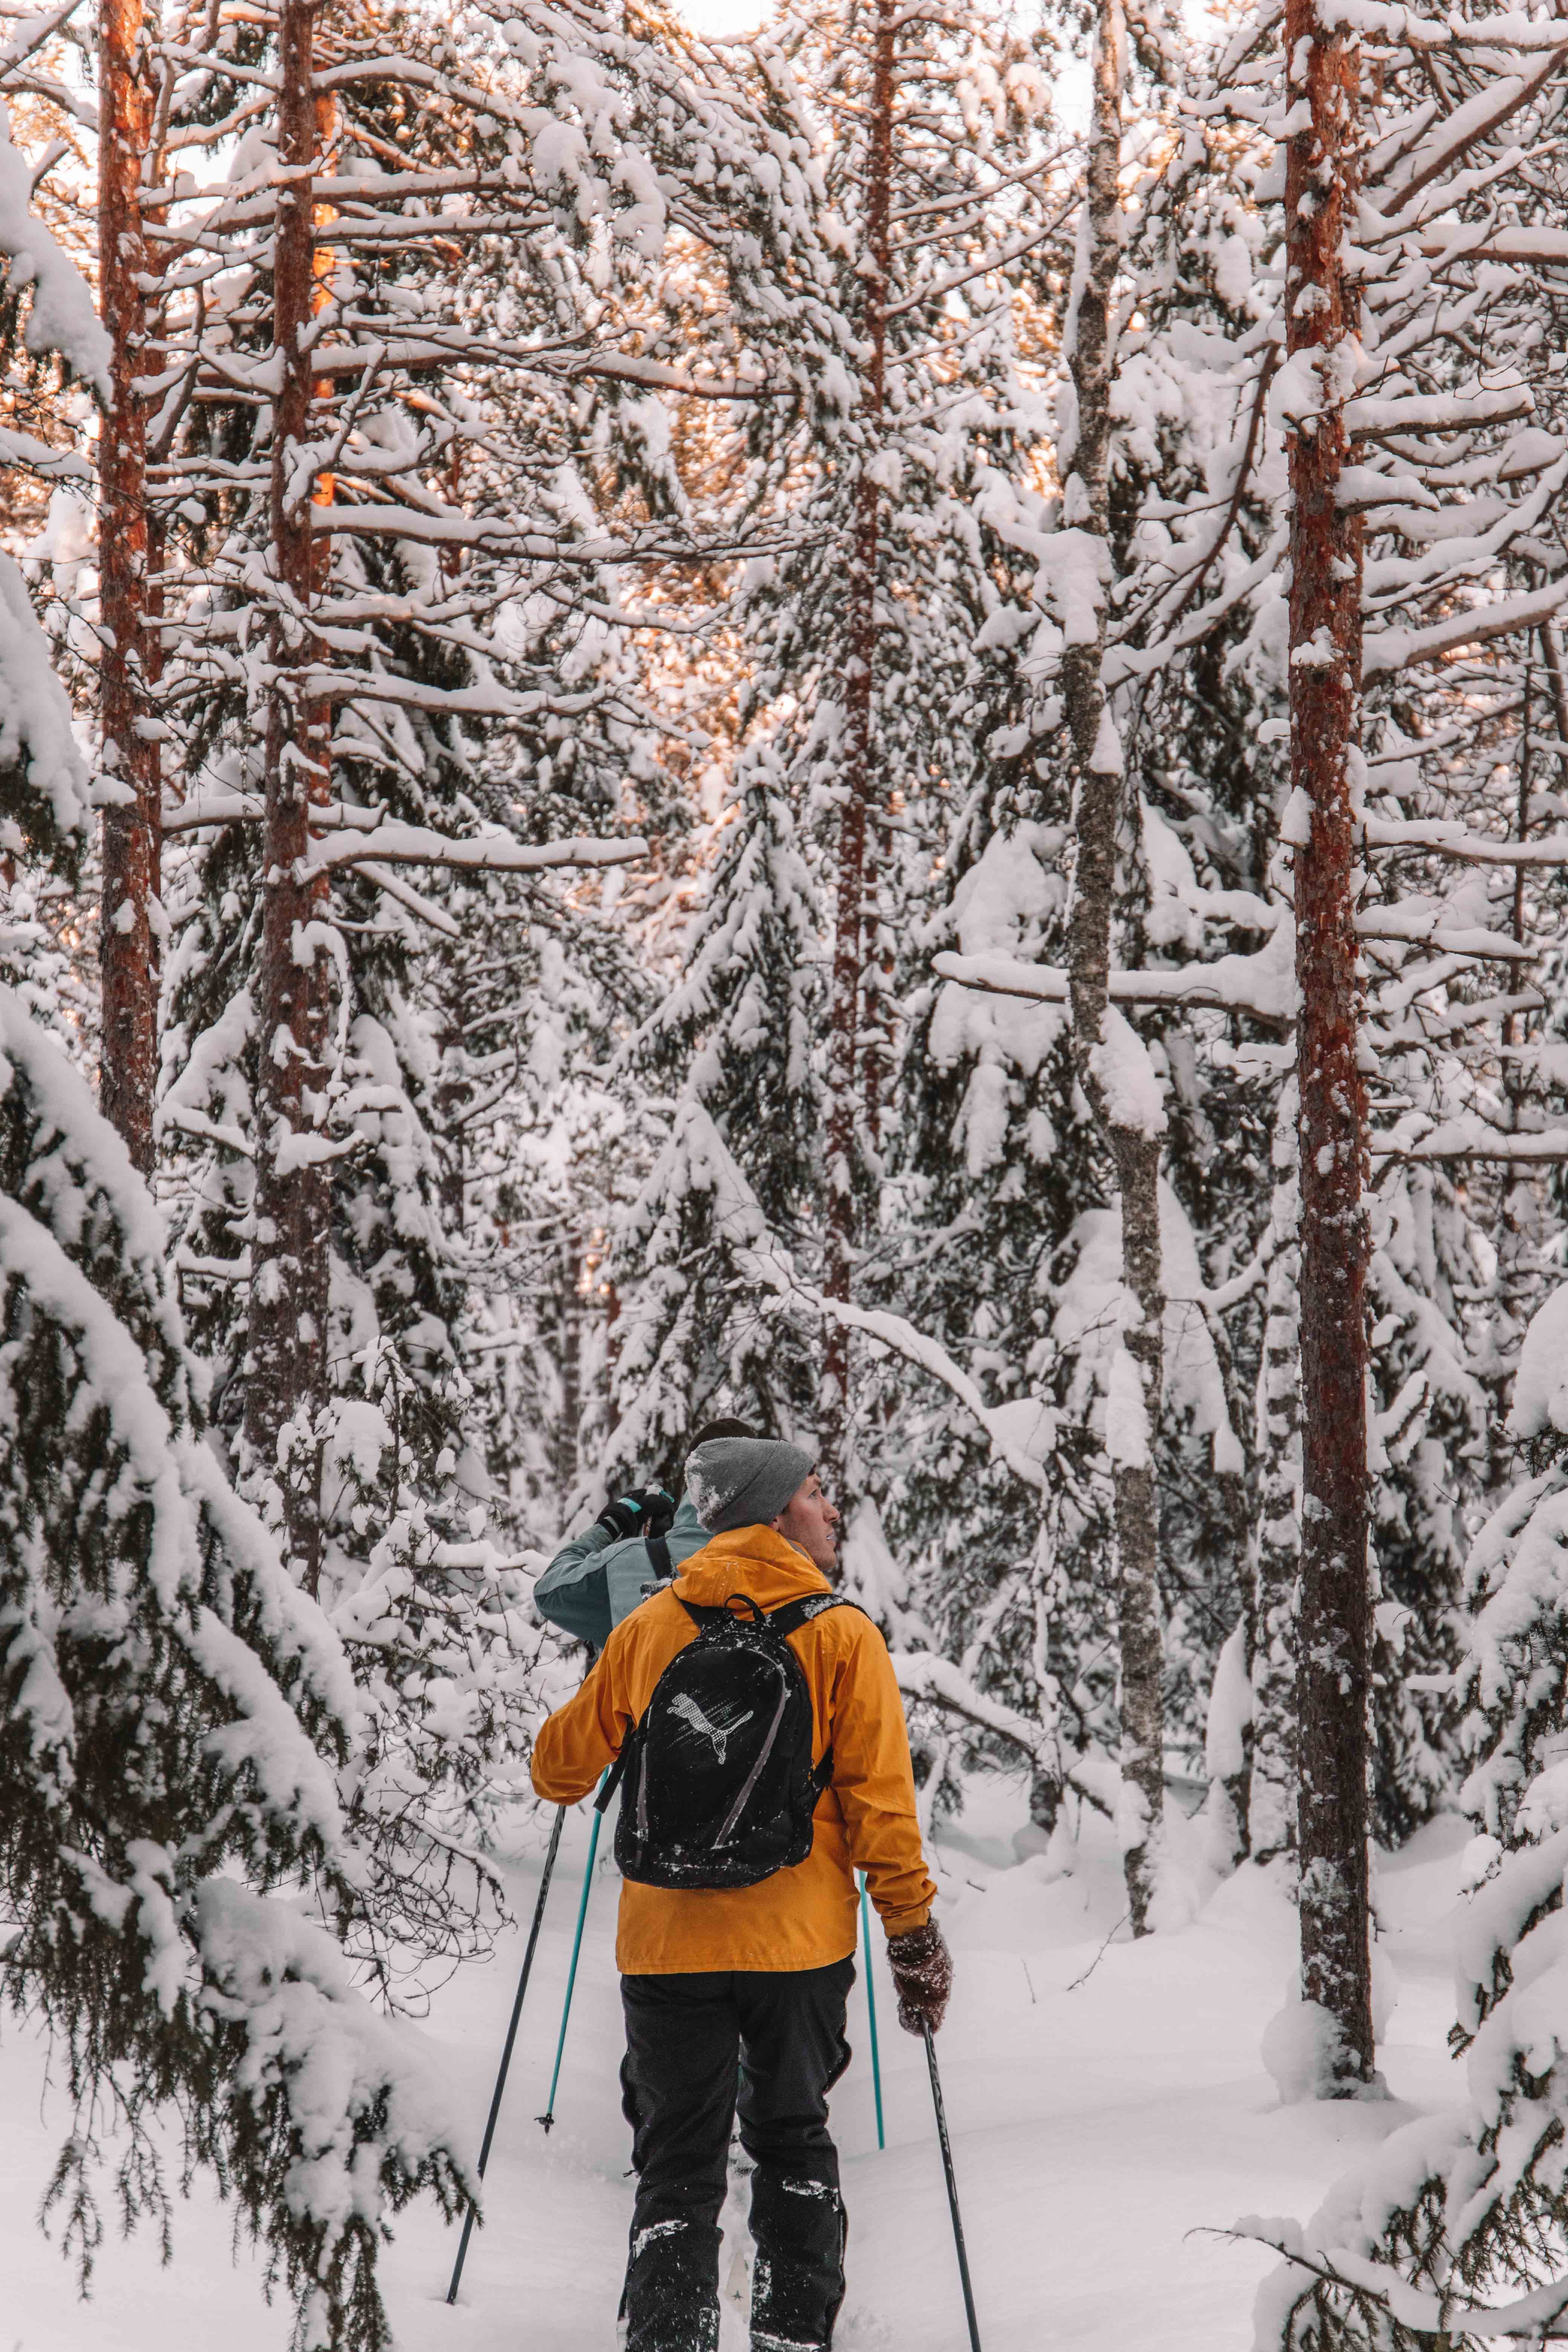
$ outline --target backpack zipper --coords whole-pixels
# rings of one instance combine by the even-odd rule
[[[773,1744],[790,1693],[788,1680],[781,1675],[782,1688],[775,1713],[763,1746],[729,1815],[713,1841],[715,1849],[727,1843],[752,1792]]]

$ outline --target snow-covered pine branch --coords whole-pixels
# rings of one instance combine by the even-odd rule
[[[1275,923],[1268,946],[1251,956],[1221,956],[1208,962],[1131,971],[1110,971],[1106,977],[1110,1003],[1248,1012],[1264,1023],[1286,1024],[1294,1019],[1293,928],[1288,919]],[[932,959],[932,970],[942,979],[968,988],[1045,1003],[1068,1003],[1070,980],[1066,970],[1022,962],[996,955],[965,956],[944,951]]]

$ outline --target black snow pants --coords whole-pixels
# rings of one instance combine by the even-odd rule
[[[754,2247],[752,2321],[752,2352],[816,2352],[829,2346],[843,2293],[845,2222],[837,2152],[826,2128],[827,2093],[849,2062],[844,2022],[855,1964],[848,1960],[796,1973],[745,1971],[622,1977],[628,2052],[622,2071],[625,2112],[633,2128],[637,2190],[625,2299],[628,2352],[713,2352],[718,2341],[719,2226],[733,2120],[753,2165],[750,2221]]]

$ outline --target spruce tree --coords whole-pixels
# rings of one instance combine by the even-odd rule
[[[677,1485],[689,1433],[718,1413],[739,1415],[783,1436],[814,1434],[818,1422],[818,1352],[809,1321],[760,1281],[757,1262],[781,1255],[786,1262],[813,1251],[821,1176],[821,1073],[815,1048],[823,1006],[817,971],[822,928],[817,895],[776,761],[766,746],[742,761],[703,907],[689,930],[682,976],[641,1030],[630,1054],[631,1068],[668,1108],[658,1114],[662,1132],[647,1179],[616,1222],[612,1265],[619,1294],[615,1390],[618,1418],[604,1477],[658,1476]]]
[[[329,1926],[350,1905],[358,1868],[331,1769],[356,1742],[359,1704],[342,1648],[320,1612],[288,1579],[268,1530],[230,1489],[208,1444],[154,1204],[79,1077],[9,991],[0,990],[0,1661],[5,1762],[0,1847],[5,1911],[18,1925],[5,1954],[5,1991],[16,2013],[40,2021],[58,2049],[74,2119],[46,2200],[86,2283],[103,2232],[96,2176],[112,2160],[114,2200],[126,2227],[146,2220],[170,2242],[173,2196],[159,2134],[172,2121],[186,2168],[210,2168],[294,2305],[300,2352],[381,2352],[391,2341],[374,2273],[386,2218],[426,2187],[452,2212],[467,2193],[441,2088],[402,2033],[368,2010]]]

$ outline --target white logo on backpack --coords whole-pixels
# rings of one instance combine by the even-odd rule
[[[721,1727],[714,1724],[689,1694],[680,1692],[670,1702],[671,1712],[692,1726],[711,1742],[720,1765],[726,1763],[728,1738],[752,1718],[753,1710],[749,1710],[735,1722]]]

